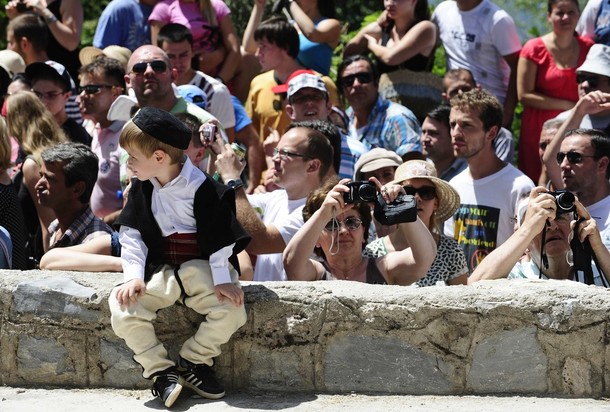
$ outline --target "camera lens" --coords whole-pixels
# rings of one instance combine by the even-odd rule
[[[360,186],[358,190],[358,195],[361,200],[366,202],[370,202],[375,200],[377,191],[375,186],[369,183]]]
[[[564,210],[570,210],[574,207],[575,197],[571,192],[565,192],[557,194],[556,198],[556,202],[558,207]]]

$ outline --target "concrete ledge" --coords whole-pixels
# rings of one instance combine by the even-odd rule
[[[474,286],[419,288],[367,285],[348,282],[328,282],[244,283],[249,320],[225,347],[217,363],[217,373],[228,388],[298,392],[417,394],[475,394],[498,393],[608,397],[610,378],[610,290],[571,282],[502,280],[480,283]],[[107,297],[120,275],[67,272],[3,271],[0,277],[0,383],[13,386],[50,385],[76,387],[148,388],[150,383],[142,379],[140,367],[132,361],[130,351],[114,334],[110,326]],[[181,342],[191,335],[203,318],[187,308],[173,307],[159,312],[155,328],[174,356]]]

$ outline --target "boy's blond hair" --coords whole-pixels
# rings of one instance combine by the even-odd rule
[[[160,150],[169,155],[173,164],[180,163],[182,160],[184,154],[183,150],[172,146],[157,139],[144,132],[130,120],[124,127],[119,140],[121,147],[128,151],[130,148],[134,148],[140,151],[149,158],[156,150]]]

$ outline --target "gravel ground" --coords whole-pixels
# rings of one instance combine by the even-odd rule
[[[220,401],[213,401],[191,398],[186,390],[170,410],[175,411],[294,411],[301,412],[342,411],[357,412],[384,411],[462,411],[466,412],[479,411],[527,411],[532,408],[537,412],[581,411],[585,412],[602,411],[610,411],[610,400],[602,399],[545,398],[513,396],[502,397],[492,396],[374,396],[356,394],[348,395],[311,395],[232,393]],[[165,410],[164,406],[147,391],[137,391],[106,389],[27,389],[8,387],[0,387],[0,412],[69,412],[73,411],[100,412],[132,412],[156,410]]]

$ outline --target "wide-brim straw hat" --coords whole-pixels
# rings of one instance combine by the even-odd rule
[[[82,65],[84,66],[92,62],[101,55],[105,55],[107,57],[113,58],[119,61],[125,69],[130,58],[132,53],[129,49],[121,46],[115,45],[110,45],[103,49],[104,50],[91,46],[87,46],[80,50],[79,55],[79,59]]]
[[[397,184],[402,184],[403,181],[416,178],[429,180],[434,185],[439,202],[436,212],[436,217],[439,224],[454,215],[460,204],[460,197],[456,190],[445,181],[437,177],[437,173],[433,164],[422,160],[412,160],[404,163],[397,168],[395,172],[395,179],[390,183]]]

